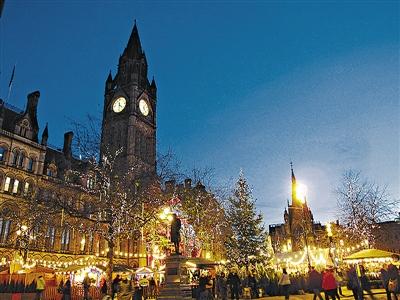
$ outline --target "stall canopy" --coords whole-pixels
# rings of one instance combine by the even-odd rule
[[[351,255],[344,258],[344,260],[348,263],[356,263],[361,261],[368,262],[386,262],[391,261],[393,255],[397,255],[394,253],[377,249],[364,249]]]

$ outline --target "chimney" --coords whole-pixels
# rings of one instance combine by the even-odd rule
[[[36,91],[29,94],[28,94],[27,98],[28,98],[26,110],[31,116],[35,116],[36,117],[38,101],[39,101],[40,93],[39,91]]]
[[[175,184],[175,180],[168,180],[170,181],[166,181],[165,184],[165,189],[166,193],[172,193],[174,192]]]
[[[184,181],[184,185],[185,189],[191,189],[192,180],[190,178],[186,178]]]
[[[71,130],[70,132],[66,132],[64,135],[64,141],[63,152],[65,156],[69,159],[72,157],[72,151],[71,147],[72,143],[73,133]]]

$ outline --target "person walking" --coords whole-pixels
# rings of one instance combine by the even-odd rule
[[[360,270],[360,280],[362,291],[366,291],[369,296],[374,300],[376,299],[373,294],[371,290],[371,285],[369,280],[366,274],[365,269],[363,265],[361,265],[359,266]]]
[[[318,271],[317,272],[313,266],[312,265],[310,272],[309,271],[308,285],[309,289],[313,292],[314,296],[313,295],[313,300],[316,300],[317,296],[320,300],[323,300],[322,295],[321,297],[322,281],[322,276]]]
[[[130,284],[127,278],[124,278],[120,283],[120,289],[118,293],[118,300],[130,300],[132,296],[132,289]]]
[[[119,275],[117,275],[114,279],[112,283],[112,300],[114,300],[116,294],[118,293],[119,289],[119,284],[121,280]]]
[[[285,297],[285,299],[289,299],[289,290],[291,283],[289,276],[285,268],[283,268],[283,272],[282,276],[279,281],[278,284],[278,285],[282,287],[282,291]]]
[[[40,275],[37,280],[36,283],[36,293],[35,300],[42,300],[42,296],[45,289],[45,281],[42,275]]]
[[[89,290],[91,282],[89,277],[87,273],[86,272],[84,279],[82,283],[83,283],[84,294],[84,298],[82,299],[87,300],[91,299],[89,297]]]
[[[357,300],[362,300],[363,298],[362,290],[361,288],[361,284],[357,275],[356,269],[353,265],[349,270],[347,274],[348,281],[347,284],[347,288],[352,291],[354,299]]]
[[[240,284],[241,282],[238,274],[234,271],[228,275],[227,282],[228,283],[230,287],[231,297],[232,300],[234,299],[239,300],[239,294]]]
[[[219,277],[218,276],[217,283],[217,289],[218,299],[225,300],[227,300],[227,279],[224,272],[223,271]]]
[[[333,271],[333,268],[330,268],[324,272],[323,275],[322,284],[322,288],[325,292],[325,299],[328,300],[331,298],[334,300],[336,299],[337,290],[337,286]]]
[[[71,282],[69,278],[68,278],[63,287],[62,291],[63,297],[62,295],[62,300],[70,300],[71,298]]]
[[[388,300],[392,299],[391,298],[392,293],[393,294],[395,299],[398,300],[397,293],[399,293],[399,279],[400,281],[399,271],[397,267],[392,263],[391,262],[388,266],[387,272],[388,280]],[[398,261],[398,256],[394,255],[394,257],[393,257],[395,261]]]

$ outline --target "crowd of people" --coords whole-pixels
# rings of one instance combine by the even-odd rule
[[[313,300],[331,300],[339,300],[345,296],[353,296],[355,300],[362,300],[366,294],[371,298],[376,299],[371,290],[372,284],[385,289],[388,300],[398,299],[400,276],[398,267],[394,264],[382,265],[379,277],[372,281],[363,265],[356,265],[343,269],[328,267],[320,272],[311,266],[308,274],[302,274],[298,272],[293,274],[288,274],[287,270],[283,269],[281,274],[273,273],[269,275],[257,276],[249,271],[247,276],[239,276],[236,271],[232,271],[227,274],[223,271],[215,276],[204,274],[199,278],[199,285],[195,297],[199,300],[219,299],[224,300],[229,299],[250,298],[254,299],[263,296],[277,296],[281,295],[288,299],[291,294],[298,294],[313,293]],[[342,288],[344,286],[353,293],[344,296]]]

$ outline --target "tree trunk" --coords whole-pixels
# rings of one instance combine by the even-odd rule
[[[114,265],[114,260],[113,262],[114,254],[114,245],[113,230],[111,227],[109,230],[110,237],[108,241],[108,246],[109,250],[107,254],[108,260],[108,264],[106,269],[107,281],[107,293],[110,294],[112,293],[112,283],[113,281],[112,276]]]

